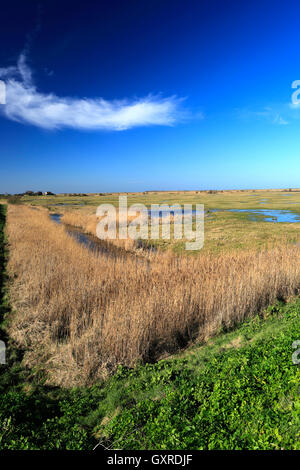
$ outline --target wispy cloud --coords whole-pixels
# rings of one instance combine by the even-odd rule
[[[102,98],[84,98],[60,97],[53,93],[47,94],[38,91],[32,79],[32,72],[26,62],[26,55],[21,53],[16,67],[0,68],[0,78],[5,79],[6,87],[6,105],[1,106],[0,109],[6,117],[12,120],[33,125],[47,129],[73,128],[87,130],[124,130],[139,126],[161,125],[166,126],[171,126],[182,120],[187,116],[187,112],[182,107],[183,98],[175,96],[166,97],[149,95],[143,98],[131,100],[127,99],[107,101]]]

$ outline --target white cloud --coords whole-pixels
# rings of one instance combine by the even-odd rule
[[[25,86],[29,86],[32,85],[32,74],[30,69],[27,65],[26,62],[26,58],[25,54],[21,54],[18,60],[17,69],[19,72]]]
[[[26,62],[26,54],[21,54],[16,67],[0,68],[0,78],[6,78],[6,104],[0,107],[5,116],[12,120],[33,125],[47,129],[60,129],[66,127],[87,130],[123,130],[139,126],[160,125],[171,126],[188,115],[181,107],[183,99],[173,96],[166,98],[150,95],[144,98],[132,100],[127,99],[108,101],[101,98],[83,98],[59,97],[54,94],[45,94],[38,91],[32,80],[32,73]]]
[[[17,67],[11,66],[12,67],[2,68],[0,66],[0,76],[1,78],[5,78],[17,73],[18,71]]]

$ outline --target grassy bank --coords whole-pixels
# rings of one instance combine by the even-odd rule
[[[299,366],[292,364],[292,342],[300,336],[300,301],[293,304],[269,309],[264,318],[255,318],[234,332],[220,335],[205,346],[197,347],[180,357],[150,365],[141,366],[135,369],[119,368],[118,372],[105,383],[99,383],[91,387],[66,390],[44,386],[22,369],[14,373],[8,371],[0,378],[0,449],[74,449],[91,450],[99,443],[99,448],[128,449],[300,449]]]
[[[205,346],[196,348],[179,357],[153,365],[144,366],[134,371],[122,370],[113,378],[109,398],[114,397],[116,406],[111,409],[111,421],[107,418],[102,421],[103,425],[99,427],[98,435],[103,437],[105,445],[128,449],[300,449],[300,368],[292,363],[292,342],[300,336],[300,301],[287,306],[279,305],[267,310],[264,318],[257,317],[230,334],[222,334]]]

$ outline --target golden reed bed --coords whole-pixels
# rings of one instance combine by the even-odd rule
[[[260,311],[278,298],[287,298],[299,293],[300,283],[300,249],[296,246],[279,246],[268,251],[235,252],[218,256],[201,253],[197,256],[176,258],[173,254],[159,253],[153,256],[149,266],[132,255],[118,259],[111,259],[105,256],[97,256],[68,236],[63,227],[51,222],[46,210],[35,210],[25,206],[8,206],[7,232],[10,248],[8,268],[11,279],[11,300],[14,310],[9,326],[9,333],[17,345],[25,350],[24,363],[29,367],[39,367],[46,371],[49,383],[67,386],[90,384],[114,370],[118,364],[132,366],[139,361],[154,360],[185,347],[194,341],[204,341],[219,331],[221,327],[229,327]]]
[[[85,212],[84,210],[78,211],[70,211],[66,210],[62,215],[62,222],[64,223],[80,229],[84,232],[89,234],[96,235],[96,228],[99,218],[97,218],[95,213]],[[122,240],[117,239],[110,240],[110,242],[120,248],[122,248],[128,251],[136,251],[138,246],[136,242],[129,238]],[[128,218],[128,222],[130,222],[132,218]]]

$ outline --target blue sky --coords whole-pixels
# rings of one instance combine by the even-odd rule
[[[299,187],[300,161],[300,110],[291,107],[292,82],[300,78],[300,62],[298,50],[300,4],[295,1],[209,1],[129,0],[102,2],[87,1],[71,3],[63,0],[32,2],[14,1],[1,7],[0,50],[0,77],[6,84],[7,94],[6,105],[0,105],[0,192],[21,192],[29,189],[59,192],[84,192],[203,189]]]

